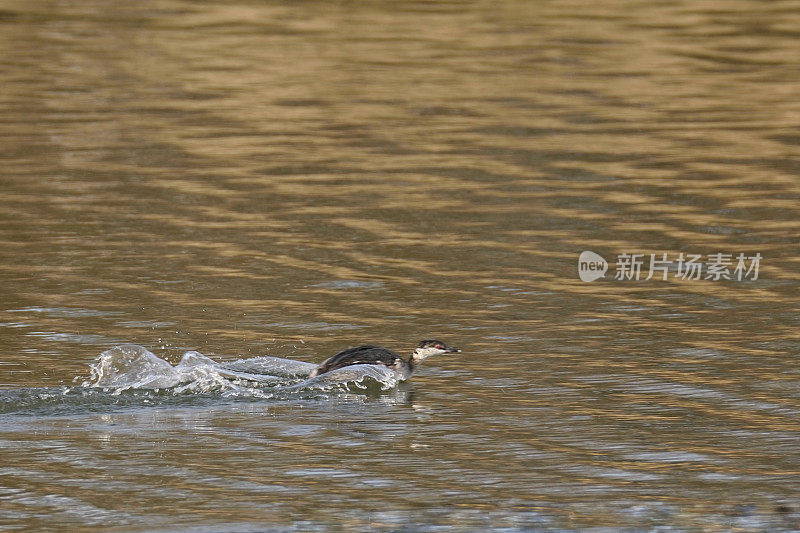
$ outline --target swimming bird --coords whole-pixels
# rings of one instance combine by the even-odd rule
[[[400,372],[403,380],[407,380],[422,361],[431,356],[446,353],[459,353],[460,349],[453,347],[449,347],[443,342],[436,340],[422,340],[407,361],[394,351],[374,345],[364,345],[346,349],[325,360],[308,376],[312,378],[321,374],[350,365],[363,364],[381,365]]]

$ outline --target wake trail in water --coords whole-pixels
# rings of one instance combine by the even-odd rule
[[[218,362],[196,351],[186,352],[178,364],[173,365],[139,345],[122,345],[110,349],[100,354],[90,366],[91,376],[79,386],[54,388],[36,388],[0,390],[0,414],[10,413],[94,411],[120,405],[172,405],[195,404],[224,399],[309,399],[343,393],[378,394],[395,389],[400,381],[400,374],[389,368],[373,365],[354,365],[309,378],[309,374],[316,368],[316,364],[289,359],[267,356],[224,362]]]

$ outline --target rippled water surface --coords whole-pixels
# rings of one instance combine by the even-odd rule
[[[470,1],[321,2],[145,0],[141,2],[10,0],[0,6],[0,465],[0,529],[129,531],[388,530],[526,531],[540,529],[792,530],[800,528],[800,313],[800,202],[800,7],[796,1],[602,2]],[[347,346],[375,342],[405,354],[425,338],[441,338],[464,352],[429,359],[408,384],[359,374],[313,383],[279,369],[278,358],[317,363]],[[762,255],[757,280],[680,279],[676,264],[645,281],[614,279],[625,253],[675,257],[682,254]],[[124,383],[98,381],[99,354],[124,343],[142,357]],[[605,278],[585,283],[578,276],[578,255],[589,249],[610,262]]]

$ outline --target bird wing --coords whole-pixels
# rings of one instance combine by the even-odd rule
[[[327,359],[321,363],[318,369],[318,374],[324,373],[337,368],[358,364],[383,364],[390,366],[396,364],[397,360],[402,358],[396,353],[387,349],[372,345],[365,345],[346,349]]]

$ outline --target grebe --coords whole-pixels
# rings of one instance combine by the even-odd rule
[[[431,356],[446,353],[459,353],[460,349],[448,346],[443,342],[436,340],[422,340],[412,354],[407,362],[396,352],[375,345],[366,345],[350,348],[340,352],[322,362],[319,367],[310,373],[309,379],[333,370],[352,365],[363,364],[382,365],[398,371],[402,374],[402,380],[408,379],[414,371],[419,363]]]

